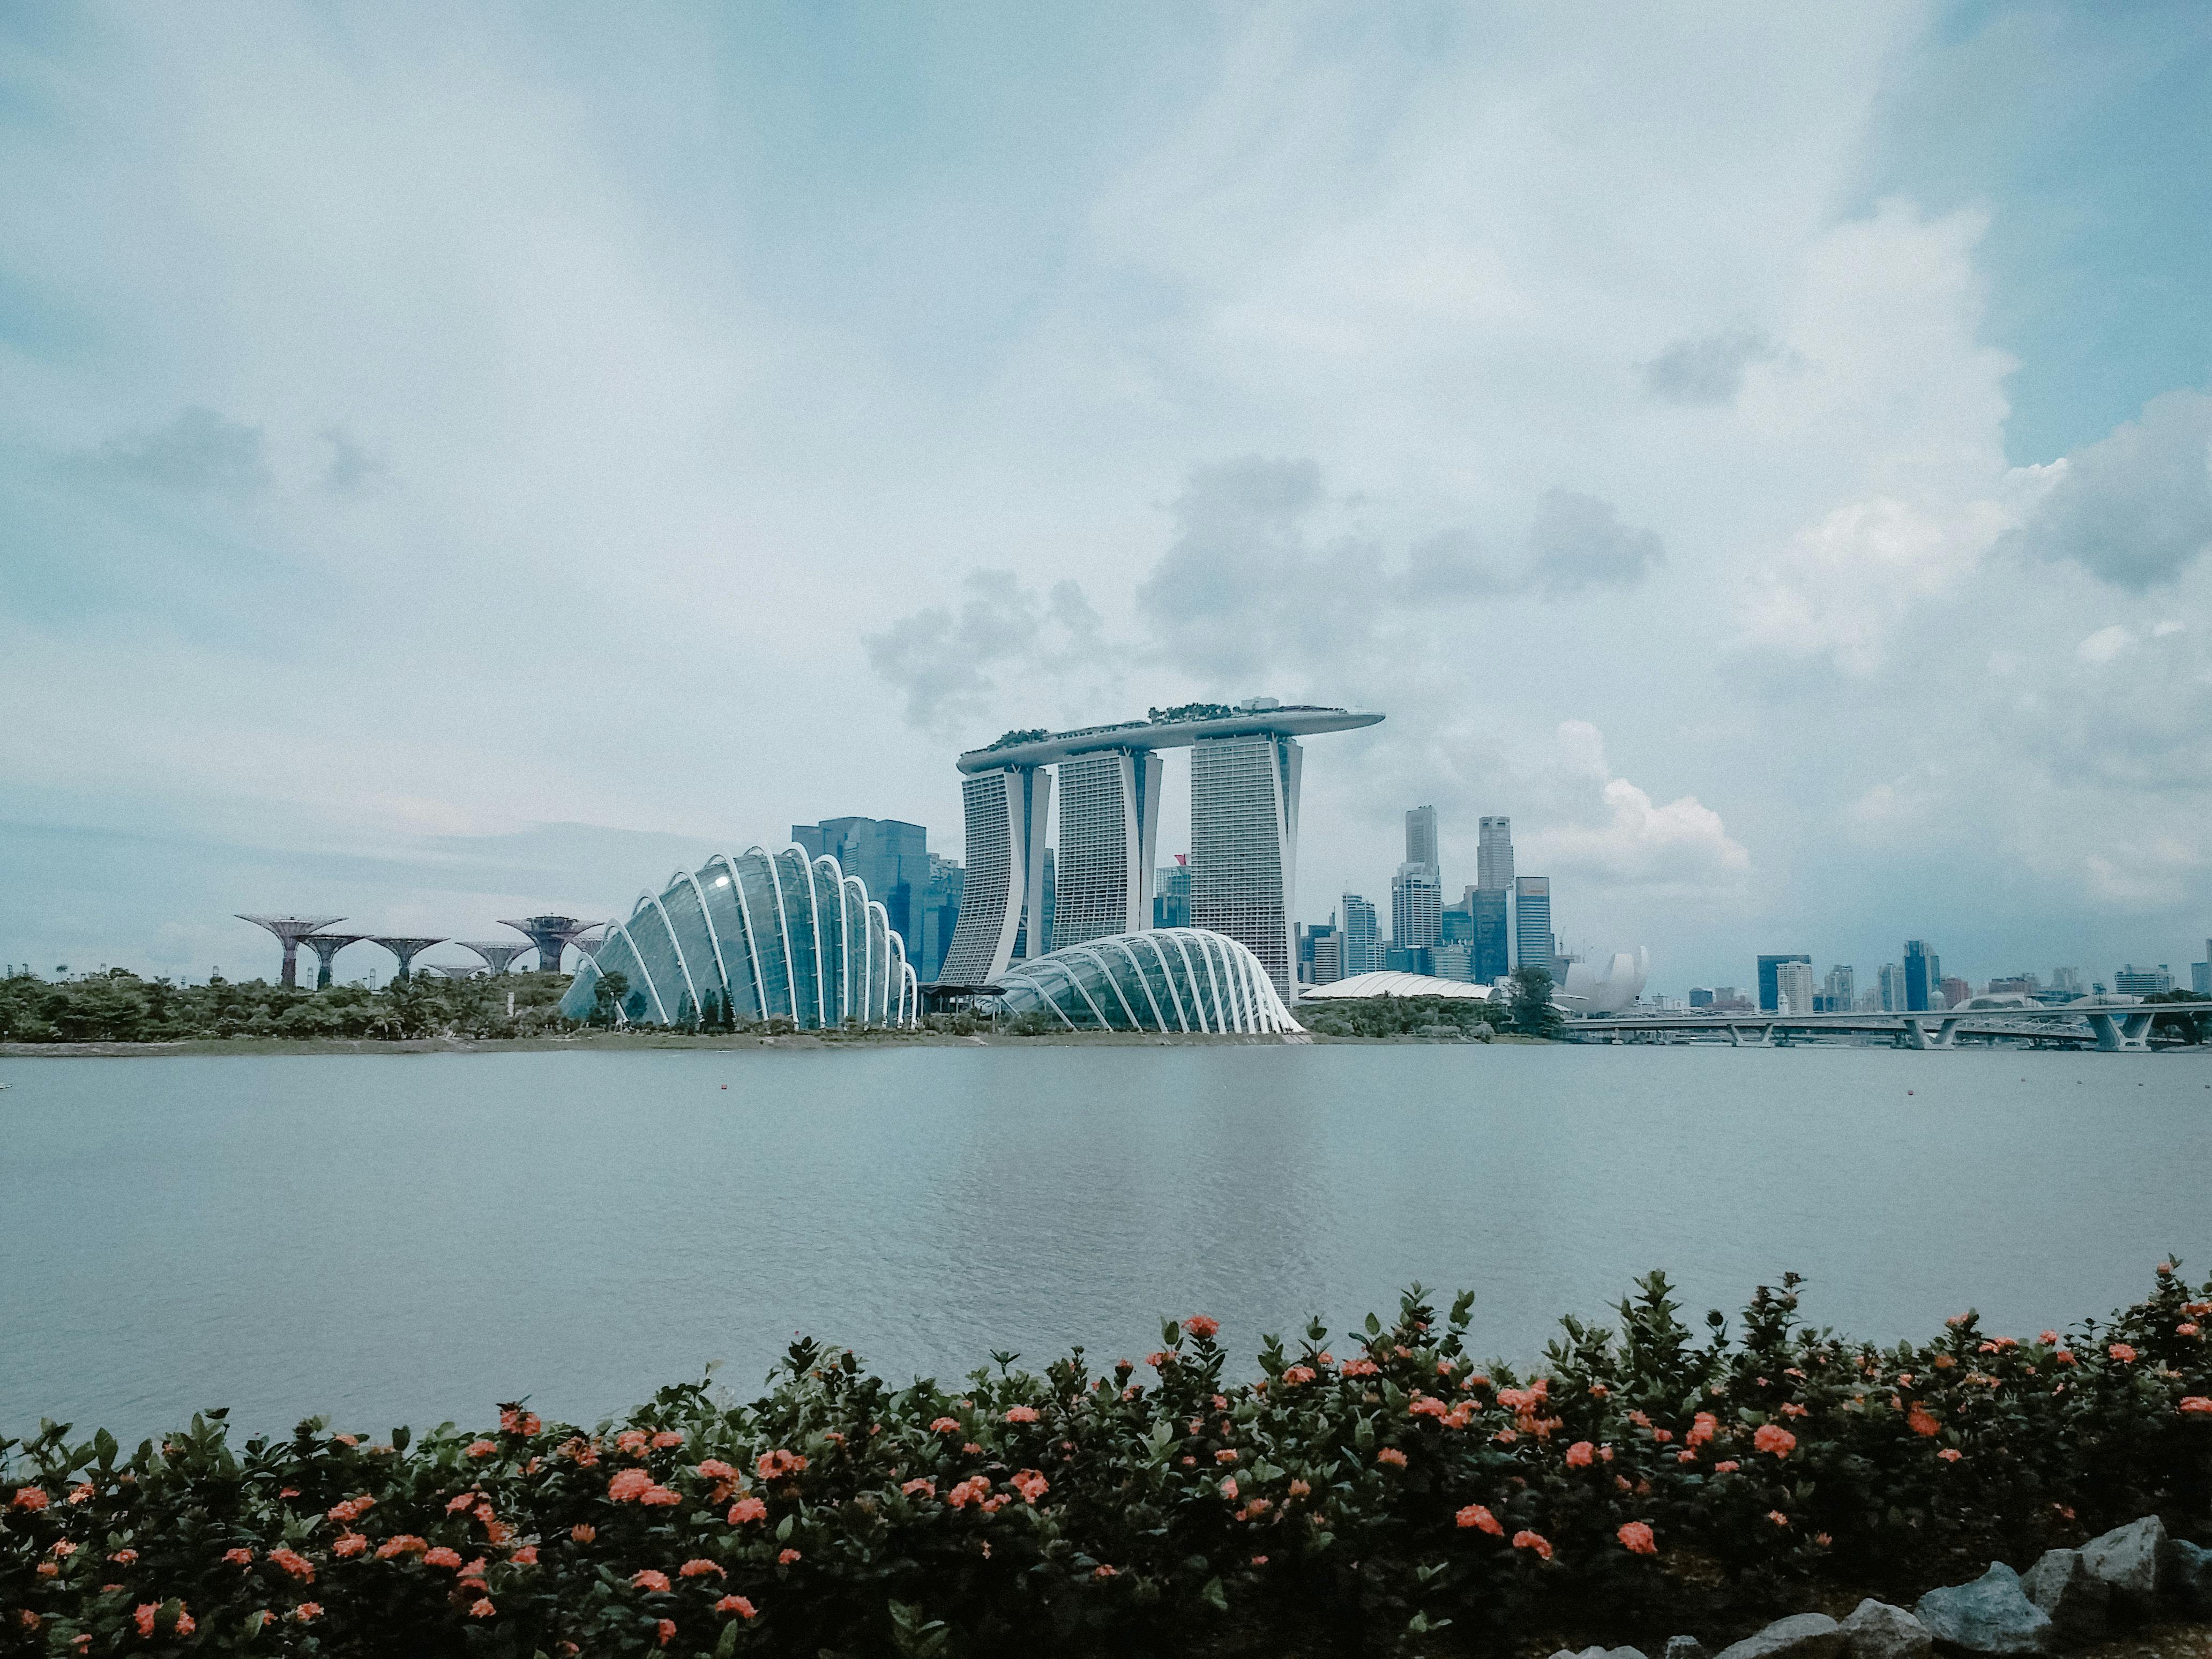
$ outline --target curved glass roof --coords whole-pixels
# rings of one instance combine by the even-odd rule
[[[1247,947],[1219,933],[1197,928],[1166,928],[1099,937],[1014,965],[1000,976],[1001,1007],[1008,1013],[1043,1012],[1065,1029],[1257,1034],[1302,1031],[1279,998],[1264,966]]]
[[[1331,1000],[1380,997],[1429,997],[1457,1000],[1489,1000],[1492,994],[1491,986],[1399,971],[1380,970],[1353,975],[1325,984],[1304,988],[1300,1000]]]
[[[560,1006],[564,1017],[586,1020],[598,1012],[600,981],[618,973],[624,982],[618,1012],[624,1024],[716,1027],[782,1017],[803,1029],[912,1026],[919,1022],[919,999],[915,974],[905,960],[903,942],[860,878],[846,874],[831,855],[814,859],[795,846],[771,854],[757,846],[737,858],[720,854],[696,872],[676,871],[659,892],[641,894],[628,921],[612,925],[579,969]]]

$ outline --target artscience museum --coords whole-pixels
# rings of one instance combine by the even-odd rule
[[[603,1006],[602,985],[619,975],[618,1016],[632,1024],[708,1025],[787,1018],[801,1029],[911,1026],[919,1021],[915,975],[905,960],[903,942],[859,877],[845,874],[834,856],[812,857],[793,846],[773,854],[756,847],[740,856],[718,855],[696,872],[677,872],[659,894],[642,893],[627,921],[612,925],[578,970],[560,1008],[564,1017],[589,1020]]]

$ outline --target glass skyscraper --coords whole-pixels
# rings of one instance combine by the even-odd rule
[[[1759,1012],[1778,1012],[1779,981],[1778,970],[1784,963],[1811,963],[1810,955],[1803,953],[1776,953],[1759,956],[1757,959],[1757,976]]]
[[[1907,940],[1905,949],[1904,974],[1906,1011],[1926,1012],[1933,1007],[1933,994],[1940,994],[1942,977],[1939,956],[1923,940]]]
[[[928,853],[925,827],[900,821],[847,816],[792,827],[791,840],[813,857],[834,856],[847,872],[859,877],[884,909],[891,927],[903,939],[907,960],[924,983],[936,979],[950,941],[963,886],[961,865]]]
[[[1547,973],[1555,973],[1553,939],[1548,877],[1515,877],[1513,884],[1514,903],[1513,924],[1515,967],[1540,966]]]
[[[1504,816],[1484,816],[1479,819],[1477,887],[1484,890],[1504,892],[1511,889],[1515,878],[1513,848],[1510,840],[1510,818]]]
[[[1382,965],[1378,936],[1377,915],[1375,906],[1360,895],[1346,893],[1342,896],[1341,949],[1340,963],[1344,977],[1379,970]]]

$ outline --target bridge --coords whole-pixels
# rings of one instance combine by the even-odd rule
[[[1951,1048],[1960,1037],[2091,1044],[2102,1052],[2148,1052],[2152,1024],[2160,1016],[2171,1013],[2212,1015],[2212,1000],[2185,1002],[2069,1004],[2039,1008],[1801,1015],[1771,1012],[1712,1014],[1631,1014],[1570,1018],[1564,1034],[1571,1040],[1588,1041],[1627,1033],[1703,1033],[1727,1036],[1734,1046],[1771,1047],[1782,1032],[1886,1035],[1914,1049]]]

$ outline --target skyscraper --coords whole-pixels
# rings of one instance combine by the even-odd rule
[[[1409,810],[1405,816],[1406,846],[1405,862],[1424,866],[1430,870],[1437,884],[1441,886],[1437,842],[1437,815],[1434,805],[1424,805]]]
[[[1510,956],[1508,893],[1503,889],[1477,888],[1470,890],[1466,900],[1473,918],[1471,975],[1476,983],[1491,983],[1510,973]]]
[[[1485,816],[1479,819],[1477,887],[1481,890],[1504,892],[1511,889],[1514,880],[1514,857],[1510,830],[1510,817],[1503,816]]]
[[[966,853],[965,890],[955,935],[940,971],[942,981],[958,984],[991,983],[1014,960],[1017,940],[1030,947],[1026,955],[1041,955],[1023,932],[1024,917],[1042,912],[1045,877],[1045,826],[1051,788],[1051,774],[1037,767],[1008,766],[969,775],[963,779]],[[1042,938],[1042,927],[1028,933]]]
[[[2206,961],[2191,963],[2191,981],[2192,995],[2202,997],[2212,995],[2212,937],[2206,939]]]
[[[1153,904],[1153,927],[1159,928],[1189,927],[1189,871],[1187,855],[1176,854],[1174,864],[1158,869]]]
[[[1809,963],[1812,958],[1806,953],[1763,954],[1757,957],[1757,977],[1759,1012],[1778,1012],[1778,970],[1782,964],[1788,963]],[[1805,1010],[1792,1012],[1809,1012],[1809,1004]]]
[[[1245,945],[1267,969],[1281,997],[1293,996],[1291,927],[1302,748],[1295,739],[1279,732],[1261,732],[1198,740],[1192,747],[1191,925],[1221,933]]]
[[[1318,986],[1332,983],[1346,976],[1342,967],[1343,936],[1333,928],[1326,933],[1317,933],[1312,941],[1312,963],[1311,983]]]
[[[1400,866],[1392,883],[1392,945],[1401,949],[1417,950],[1433,946],[1440,942],[1441,895],[1432,865],[1409,861]]]
[[[1832,966],[1826,976],[1824,988],[1825,1012],[1850,1012],[1855,1010],[1856,1000],[1855,969],[1852,965],[1838,964]]]
[[[1375,906],[1358,894],[1346,893],[1342,896],[1342,946],[1341,966],[1346,977],[1381,969],[1381,949],[1377,936],[1377,919]]]
[[[1776,964],[1777,1001],[1774,1011],[1800,1016],[1814,1012],[1814,975],[1808,958],[1796,957]]]
[[[1886,963],[1878,971],[1879,1006],[1882,1012],[1905,1012],[1907,1006],[1906,981],[1903,968],[1896,963]]]
[[[950,939],[952,922],[946,910],[956,910],[960,898],[960,866],[927,853],[925,827],[901,821],[844,817],[793,826],[790,838],[812,858],[834,857],[844,872],[860,877],[872,898],[883,904],[890,928],[902,937],[907,961],[923,983],[936,980]]]
[[[1514,967],[1541,967],[1547,973],[1553,973],[1553,939],[1548,877],[1515,877],[1513,883]]]
[[[1941,995],[1941,975],[1940,958],[1923,940],[1909,940],[1905,943],[1904,969],[1906,1012],[1926,1012],[1933,1006],[1933,995]]]
[[[1052,940],[1056,948],[1109,935],[1143,931],[1152,925],[1152,889],[1162,758],[1152,750],[1101,750],[1070,756],[1059,766],[1060,793]]]

